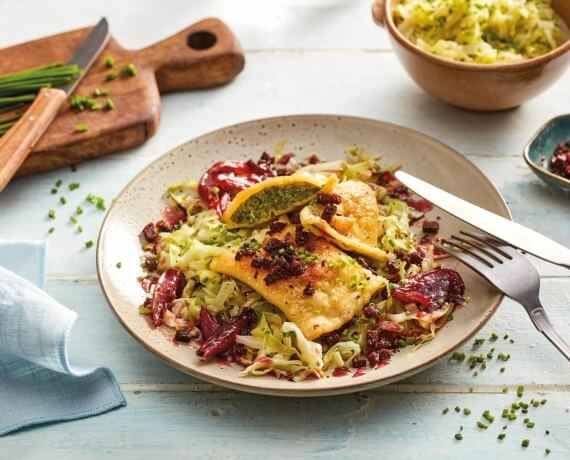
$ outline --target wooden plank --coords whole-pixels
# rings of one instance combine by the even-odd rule
[[[3,32],[0,38],[0,47],[96,23],[103,14],[108,18],[113,33],[123,45],[134,49],[146,46],[206,17],[218,17],[228,23],[247,50],[270,49],[293,49],[306,48],[327,49],[344,48],[389,49],[387,33],[373,24],[370,13],[371,0],[337,0],[268,2],[264,0],[245,0],[238,3],[232,0],[170,0],[167,8],[151,0],[139,0],[135,11],[122,2],[87,0],[80,2],[68,2],[65,7],[65,14],[55,14],[45,5],[36,3],[31,0],[23,0],[11,5],[10,14],[0,16],[0,28]],[[49,17],[50,21],[34,21],[34,27],[20,27],[30,21],[30,10],[39,18]]]
[[[372,392],[333,398],[294,399],[263,397],[234,393],[143,393],[139,394],[128,393],[126,408],[93,418],[18,432],[2,439],[2,453],[5,458],[57,460],[71,456],[77,460],[108,457],[147,459],[188,457],[193,458],[304,458],[353,458],[376,459],[388,452],[397,453],[397,459],[453,458],[476,459],[499,457],[506,458],[543,458],[546,447],[552,450],[552,458],[568,458],[570,453],[568,393],[525,394],[523,399],[528,402],[532,398],[546,398],[549,402],[538,408],[531,408],[528,415],[535,423],[534,429],[526,428],[522,420],[528,416],[520,414],[517,420],[508,422],[501,418],[501,410],[519,399],[513,394],[488,395],[456,394],[388,394]],[[495,420],[486,431],[475,427],[485,409],[495,416]],[[457,406],[470,408],[471,415],[458,414],[452,409]],[[506,439],[501,441],[496,438],[505,424]],[[520,446],[523,439],[530,439],[530,445],[526,450]],[[464,440],[456,441],[453,436],[461,429]],[[452,410],[445,416],[442,411],[446,406]]]
[[[74,173],[66,169],[28,178],[16,179],[0,196],[0,234],[0,238],[13,239],[47,239],[49,243],[49,256],[48,271],[51,276],[95,277],[94,248],[87,250],[82,247],[87,240],[96,240],[99,227],[104,214],[85,202],[86,194],[91,193],[103,195],[109,204],[112,199],[121,189],[151,158],[133,154],[113,156],[79,166],[78,172]],[[563,201],[557,193],[545,187],[518,158],[491,158],[475,156],[471,158],[503,192],[516,220],[565,244],[570,247],[570,235],[567,230],[570,201]],[[541,274],[545,276],[568,276],[568,271],[546,263],[540,263]],[[85,231],[79,235],[76,228],[69,220],[77,205],[83,206],[86,212],[78,217]],[[56,196],[49,192],[59,177],[66,183]],[[72,193],[66,188],[68,183],[77,181],[82,185]],[[57,220],[51,221],[47,215],[49,208],[57,211]],[[61,205],[58,200],[61,194],[67,198],[67,205]],[[52,225],[56,227],[56,232],[48,236],[47,231]],[[162,152],[167,149],[156,148],[155,153]]]
[[[375,118],[407,126],[432,136],[468,154],[492,156],[513,156],[520,158],[524,145],[534,132],[549,118],[564,111],[561,101],[570,100],[570,73],[540,97],[517,109],[495,114],[476,114],[457,109],[439,102],[425,93],[409,78],[392,53],[372,53],[359,51],[325,52],[289,52],[255,53],[248,55],[245,71],[230,85],[211,90],[171,94],[162,98],[163,114],[158,134],[135,152],[138,158],[152,158],[200,134],[230,124],[255,118],[293,113],[336,113]],[[300,73],[303,78],[292,78]]]
[[[485,352],[496,347],[495,358],[490,361],[486,370],[478,370],[479,375],[475,378],[467,363],[459,364],[445,360],[428,370],[405,381],[406,384],[460,386],[466,392],[470,386],[486,386],[501,387],[505,385],[567,385],[570,381],[570,371],[565,360],[533,326],[523,309],[512,301],[505,301],[495,316],[478,336],[488,338],[494,330],[502,337],[495,343],[486,342],[481,349],[473,350],[471,343],[462,348],[467,354]],[[68,281],[51,281],[48,285],[48,291],[62,303],[78,312],[79,317],[70,338],[71,361],[76,363],[110,366],[120,382],[124,384],[195,384],[201,382],[171,368],[141,346],[122,328],[110,311],[97,284]],[[570,279],[549,279],[544,281],[542,297],[546,308],[560,333],[570,341],[570,318],[567,314],[567,307],[570,302]],[[496,356],[501,352],[511,354],[510,360],[506,362],[497,361]],[[514,345],[501,338],[506,334],[514,340]],[[500,372],[500,367],[505,367],[505,373]]]

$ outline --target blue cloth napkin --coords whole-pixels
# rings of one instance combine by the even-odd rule
[[[67,339],[78,314],[63,306],[43,291],[45,275],[45,244],[37,242],[0,242],[0,436],[25,427],[43,423],[77,419],[103,413],[114,408],[125,406],[126,402],[112,373],[107,368],[82,368],[70,366],[67,355]]]

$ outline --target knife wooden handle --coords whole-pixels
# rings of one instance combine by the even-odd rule
[[[4,189],[53,120],[67,97],[66,93],[62,89],[44,88],[39,91],[35,100],[13,127],[7,131],[5,135],[0,138],[0,192]]]

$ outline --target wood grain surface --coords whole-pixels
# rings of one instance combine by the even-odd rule
[[[76,112],[67,104],[63,106],[55,120],[19,170],[19,176],[48,170],[131,148],[144,142],[156,133],[160,118],[160,93],[215,87],[231,81],[244,67],[243,53],[237,39],[222,21],[210,18],[198,22],[174,35],[155,44],[139,50],[126,50],[113,37],[78,86],[74,94],[91,96],[96,88],[110,89],[110,97],[100,97],[101,106],[110,98],[115,106],[115,110],[84,111]],[[90,29],[84,28],[28,42],[0,50],[0,74],[67,60]],[[133,63],[139,72],[136,76],[130,76],[123,70],[125,65]],[[85,123],[90,127],[86,132],[78,133],[72,128],[80,123]],[[111,69],[104,64],[106,56],[112,56],[116,62]],[[117,79],[108,82],[107,77],[112,71],[117,73]]]

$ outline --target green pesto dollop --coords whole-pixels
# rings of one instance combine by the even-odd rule
[[[241,204],[231,217],[231,219],[235,224],[242,225],[252,225],[266,222],[279,215],[301,205],[305,204],[313,198],[319,190],[319,187],[313,185],[302,183],[296,183],[282,186],[266,188],[252,196]]]

